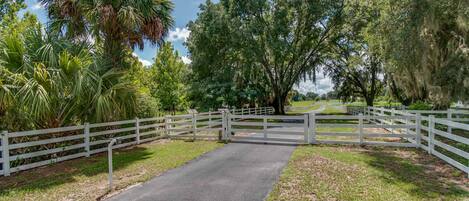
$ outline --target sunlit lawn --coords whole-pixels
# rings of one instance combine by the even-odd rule
[[[372,147],[364,148],[353,146],[302,146],[295,150],[290,161],[267,200],[368,200],[372,201],[403,200],[467,200],[469,196],[469,181],[464,173],[446,165],[441,161],[421,151],[414,149],[405,149]]]
[[[300,114],[310,112],[310,111],[319,109],[324,102],[322,101],[299,101],[297,102],[292,102],[292,106],[290,110],[286,112],[288,113],[286,114]]]
[[[293,102],[291,103],[293,107],[306,107],[316,103],[316,101],[312,100],[310,101],[299,101]]]
[[[56,164],[13,175],[9,177],[0,178],[0,200],[79,200],[95,200],[101,196],[105,195],[107,191],[107,157],[105,153],[87,158],[83,158]],[[145,181],[162,173],[167,170],[180,166],[202,154],[222,146],[222,144],[208,141],[198,141],[194,142],[172,141],[167,140],[154,142],[150,144],[145,144],[125,150],[115,151],[114,158],[114,176],[116,189],[121,189],[133,184]]]
[[[377,101],[372,104],[376,107],[393,106],[401,106],[402,104],[398,102],[379,101]],[[348,103],[345,105],[350,106],[366,106],[366,103],[364,102],[351,102],[353,103]]]
[[[341,115],[346,113],[344,112],[346,112],[341,104],[337,104],[329,103],[325,106],[327,107],[319,114],[330,115]]]

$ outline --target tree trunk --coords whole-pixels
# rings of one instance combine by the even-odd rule
[[[103,42],[104,42],[104,55],[105,59],[109,62],[110,68],[116,69],[125,68],[125,66],[123,66],[123,48],[124,48],[121,43],[119,38],[113,37],[110,33],[109,35],[108,33]],[[108,70],[110,69],[105,69]]]
[[[284,115],[285,113],[285,105],[287,96],[285,95],[278,95],[281,93],[276,93],[274,99],[273,106],[275,110],[275,114],[278,115]]]
[[[374,96],[370,96],[372,97],[365,97],[366,102],[367,106],[373,106],[374,100]]]

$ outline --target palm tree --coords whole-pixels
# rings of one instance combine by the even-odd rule
[[[0,126],[13,130],[32,128],[46,128],[70,125],[87,121],[92,122],[99,122],[133,117],[135,113],[135,98],[136,90],[129,84],[115,77],[120,77],[120,73],[113,69],[108,68],[99,60],[103,57],[87,43],[73,43],[66,39],[52,34],[43,34],[40,27],[33,27],[22,33],[14,33],[0,37],[0,116],[2,120]]]
[[[125,53],[125,49],[129,47],[133,49],[137,46],[143,50],[145,40],[149,41],[152,45],[161,44],[168,31],[173,25],[173,19],[171,15],[173,8],[173,3],[169,0],[39,0],[48,10],[49,16],[51,19],[50,30],[60,32],[69,38],[79,40],[94,40],[99,43],[102,42],[105,57],[109,62],[111,68],[122,68],[124,63]]]

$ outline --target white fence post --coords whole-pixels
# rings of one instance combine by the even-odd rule
[[[381,112],[381,116],[384,116],[385,112],[384,114],[384,108],[380,108]],[[379,120],[381,125],[384,125],[384,119],[380,119],[382,120]]]
[[[208,118],[209,118],[208,123],[208,128],[212,128],[212,119],[211,112],[209,109]]]
[[[227,141],[230,137],[231,133],[231,114],[228,110],[226,113],[227,113],[226,116],[227,116],[226,129],[227,132],[226,133]]]
[[[396,113],[395,114],[395,110],[393,107],[391,110],[391,116],[392,116],[390,120],[391,125],[394,125],[395,121],[394,122],[394,117]],[[394,134],[394,128],[391,128],[391,134]]]
[[[410,116],[406,116],[405,120],[405,124],[406,126],[410,125],[411,120],[410,122]],[[410,134],[410,128],[408,127],[406,127],[405,131],[406,129],[406,133],[407,135]]]
[[[1,136],[2,142],[1,140],[2,145],[2,149],[3,171],[4,176],[10,176],[10,169],[9,150],[9,142],[8,131],[3,131]]]
[[[362,145],[364,141],[363,136],[363,115],[361,112],[359,115],[359,141],[360,145]]]
[[[196,140],[197,126],[197,115],[198,114],[194,113],[192,115],[192,126],[193,138],[194,142]]]
[[[416,141],[417,147],[421,148],[421,116],[422,115],[418,114],[416,116],[415,122],[416,126],[415,130],[416,136]]]
[[[109,142],[108,147],[108,171],[109,171],[108,175],[109,187],[109,191],[112,191],[113,187],[113,167],[112,160],[113,162],[112,155],[112,146],[118,141],[115,139],[113,139]]]
[[[267,127],[268,129],[267,124],[267,119],[265,116],[263,119],[263,134],[264,140],[267,140]]]
[[[219,110],[221,111],[222,121],[222,140],[227,140],[227,121],[228,119],[227,114],[225,110]]]
[[[316,144],[316,126],[315,117],[315,113],[309,113],[309,123],[310,131],[310,135],[309,139],[310,137],[309,143],[312,144]]]
[[[452,111],[453,110],[449,109],[447,111],[447,119],[450,121],[452,121]],[[449,125],[447,125],[447,131],[448,133],[452,133],[452,127]]]
[[[428,122],[429,126],[428,135],[429,140],[428,141],[428,153],[432,154],[434,149],[434,134],[435,120],[434,115],[430,115],[429,118]]]
[[[165,126],[165,130],[166,136],[170,136],[170,122],[171,120],[169,116],[167,114],[164,119],[165,121],[164,120]]]
[[[90,126],[88,122],[87,122],[83,125],[85,126],[84,129],[84,139],[85,145],[86,157],[89,157],[90,155]]]
[[[309,127],[309,117],[308,119],[309,115],[308,114],[304,114],[303,118],[304,120],[304,141],[305,143],[309,143],[308,135],[310,134],[308,134],[309,132],[308,133]]]
[[[138,144],[140,144],[140,123],[138,117],[136,117],[135,120],[135,126],[136,142]]]
[[[222,140],[226,140],[226,114],[224,110],[219,109],[218,111],[220,111],[221,115],[221,138]]]

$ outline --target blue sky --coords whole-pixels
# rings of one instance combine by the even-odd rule
[[[185,40],[190,33],[186,27],[189,21],[196,19],[200,4],[205,2],[205,0],[172,0],[175,6],[172,14],[173,14],[175,22],[174,27],[170,31],[168,37],[165,39],[173,43],[174,47],[186,60],[188,53],[187,48],[183,44]],[[47,13],[43,7],[35,0],[25,0],[28,8],[20,13],[21,14],[28,11],[37,15],[39,20],[43,23],[46,23],[48,20]],[[153,63],[153,59],[157,51],[157,47],[146,43],[144,51],[137,50],[136,48],[135,53],[140,59],[144,64],[148,64]],[[217,2],[218,0],[213,1]]]
[[[190,62],[187,49],[184,45],[184,41],[190,34],[186,27],[189,21],[196,19],[200,4],[205,2],[205,0],[173,0],[174,5],[173,16],[175,21],[175,25],[170,31],[166,40],[172,42],[175,48],[183,58],[186,63]],[[326,93],[332,89],[332,84],[330,79],[322,74],[318,75],[316,83],[309,81],[303,82],[294,88],[298,90],[302,93],[313,91],[320,94]],[[27,9],[20,12],[20,15],[27,11],[37,15],[40,22],[45,23],[48,21],[47,13],[43,7],[39,4],[37,0],[26,0]],[[139,58],[144,65],[148,65],[152,64],[158,48],[147,43],[143,51],[136,49],[134,52]],[[218,2],[218,0],[211,0],[214,2]]]

